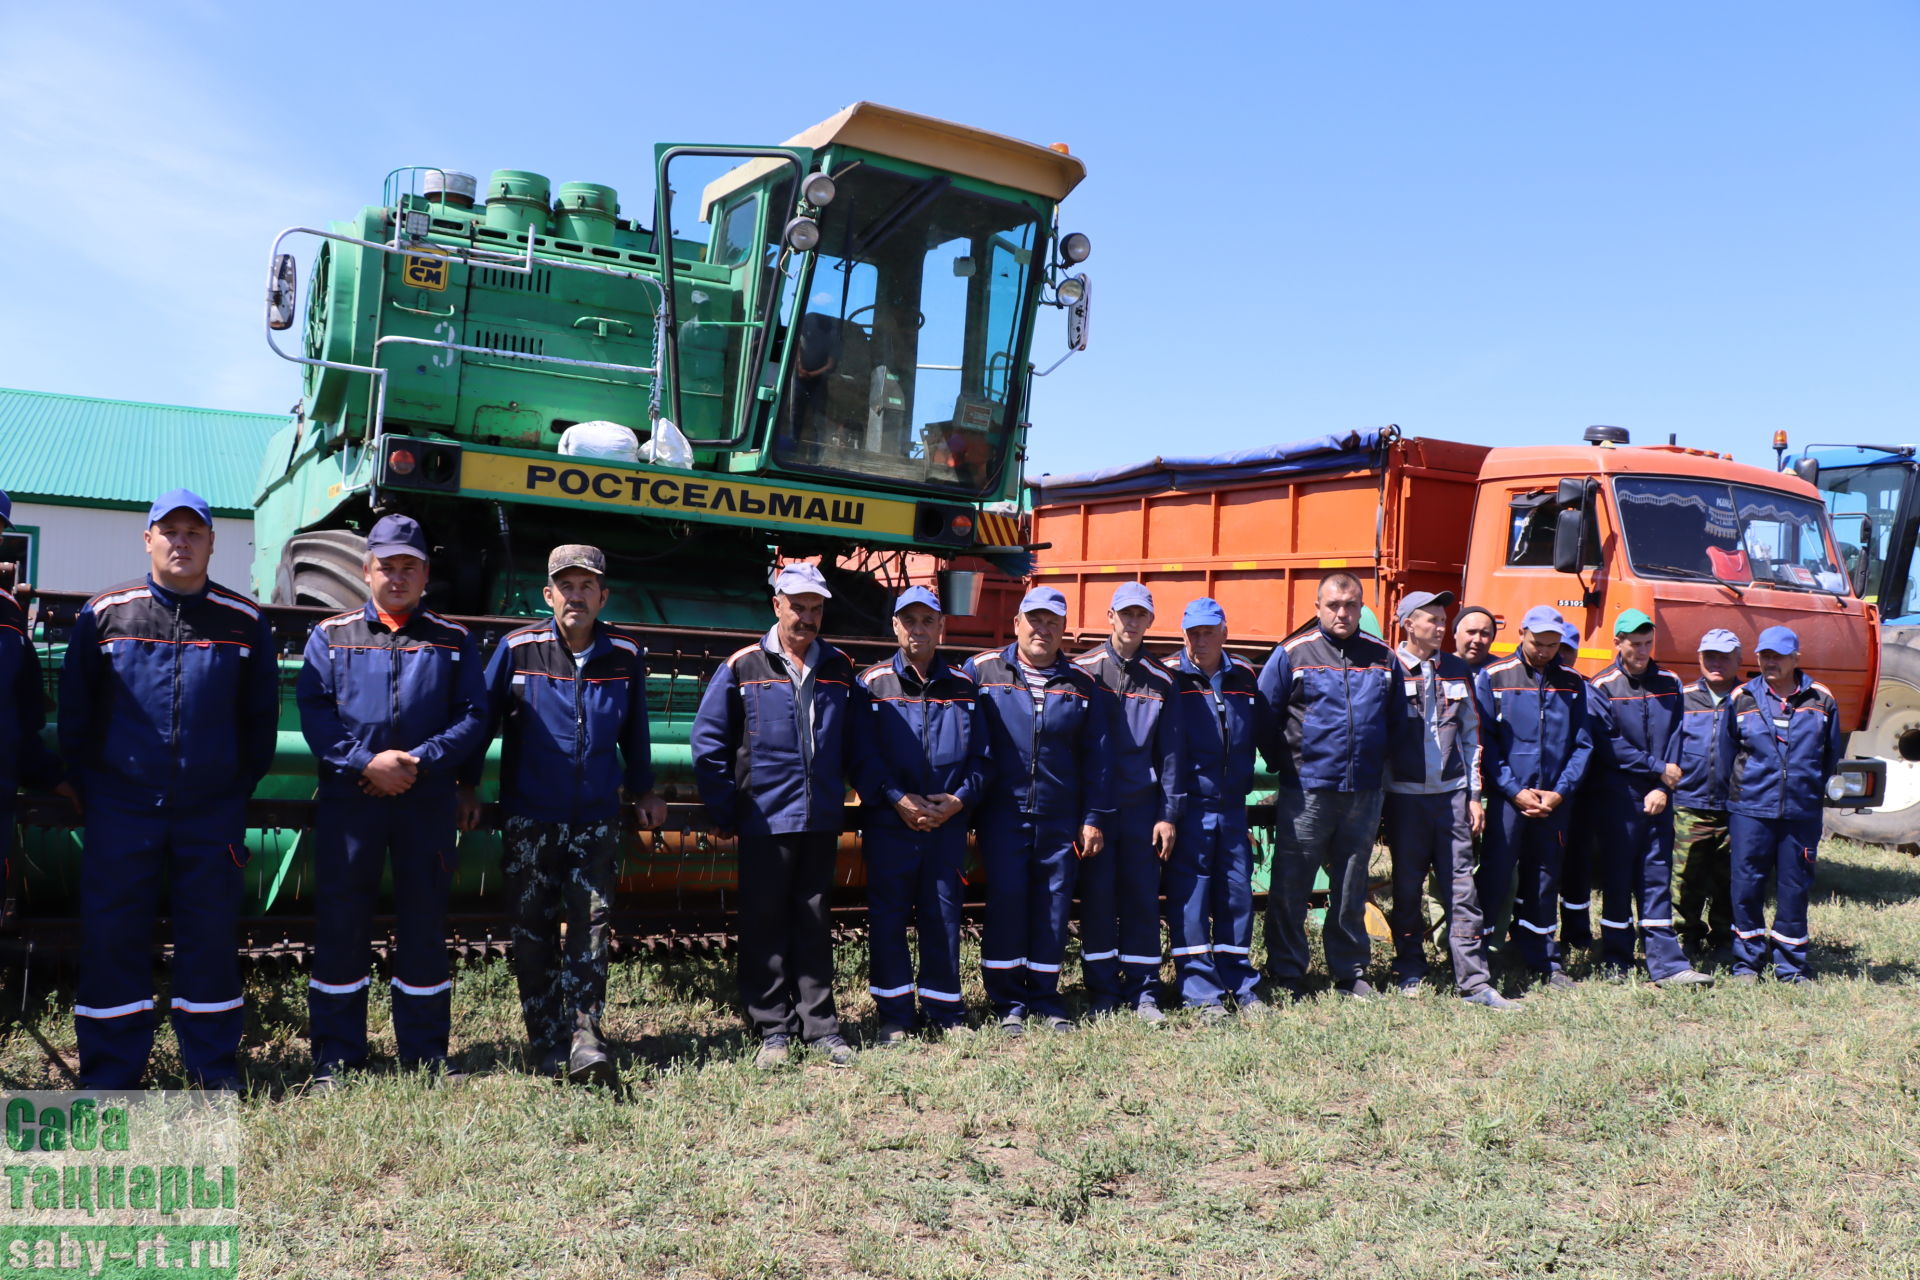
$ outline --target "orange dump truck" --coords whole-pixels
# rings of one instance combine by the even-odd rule
[[[1405,437],[1388,427],[1209,458],[1160,458],[1141,465],[1039,480],[1034,490],[1033,541],[1041,545],[1035,579],[1061,588],[1068,598],[1070,631],[1087,640],[1107,631],[1106,606],[1115,584],[1138,578],[1154,591],[1160,610],[1154,631],[1172,646],[1185,601],[1208,594],[1222,601],[1236,642],[1273,642],[1312,619],[1316,584],[1333,569],[1347,569],[1362,581],[1368,603],[1383,620],[1409,590],[1444,590],[1492,610],[1501,625],[1494,651],[1514,651],[1518,619],[1533,605],[1552,604],[1581,631],[1580,667],[1591,675],[1612,658],[1611,623],[1624,609],[1638,608],[1655,617],[1657,660],[1691,680],[1699,637],[1710,628],[1728,627],[1741,637],[1750,663],[1757,632],[1775,623],[1793,627],[1802,641],[1802,665],[1833,689],[1852,730],[1864,724],[1878,675],[1878,618],[1848,585],[1817,490],[1795,476],[1737,463],[1722,454],[1668,445],[1632,446],[1618,428],[1591,428],[1585,444],[1500,448]]]

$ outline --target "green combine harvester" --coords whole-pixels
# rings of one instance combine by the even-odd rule
[[[295,327],[296,242],[316,239],[299,350],[273,349],[304,367],[301,406],[262,462],[254,588],[264,602],[339,607],[360,601],[362,532],[389,510],[414,515],[451,554],[436,559],[435,607],[466,616],[540,613],[546,549],[569,540],[603,545],[620,595],[610,618],[649,626],[761,630],[768,573],[776,558],[821,557],[836,589],[835,629],[885,634],[887,560],[897,581],[907,553],[988,555],[1023,573],[1017,518],[1035,320],[1049,304],[1073,313],[1073,349],[1085,345],[1087,278],[1065,273],[1088,256],[1086,237],[1058,233],[1056,208],[1085,172],[1069,154],[863,102],[778,147],[659,145],[650,221],[623,215],[614,188],[501,169],[485,181],[435,168],[390,173],[382,203],[326,230],[292,228],[274,244],[268,322],[273,333]]]
[[[1087,344],[1089,240],[1060,230],[1058,206],[1085,174],[1070,153],[863,102],[778,146],[672,144],[656,147],[652,207],[625,212],[613,187],[500,169],[484,181],[445,168],[409,167],[388,174],[380,202],[345,222],[284,230],[272,245],[266,320],[273,352],[302,367],[301,401],[261,461],[252,591],[271,608],[289,687],[275,766],[253,805],[251,947],[258,953],[300,930],[314,773],[289,690],[312,620],[362,601],[365,530],[389,511],[415,516],[435,543],[429,604],[495,634],[543,612],[547,550],[560,542],[592,542],[607,551],[615,595],[605,615],[649,645],[656,764],[679,829],[634,840],[623,874],[624,897],[648,922],[718,930],[733,857],[699,833],[686,740],[700,685],[721,659],[769,625],[769,577],[780,561],[816,557],[836,592],[827,625],[861,656],[883,654],[893,593],[936,576],[953,615],[971,613],[985,562],[1017,578],[1031,567],[1020,516],[1030,383]],[[26,869],[16,890],[25,920],[69,916],[80,857],[68,820],[43,803],[27,809]],[[498,843],[481,835],[461,842],[468,937],[483,944]],[[41,598],[43,657],[54,661],[80,597]],[[1051,308],[1066,312],[1067,340],[1034,362],[1037,326]]]

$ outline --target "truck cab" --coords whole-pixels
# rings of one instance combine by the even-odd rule
[[[1633,446],[1602,437],[1594,445],[1493,448],[1482,463],[1466,569],[1466,599],[1492,608],[1502,623],[1496,652],[1513,652],[1519,618],[1531,605],[1551,604],[1581,631],[1580,665],[1589,675],[1613,659],[1612,622],[1626,608],[1641,609],[1657,620],[1657,661],[1690,681],[1697,673],[1697,642],[1707,630],[1725,626],[1740,635],[1750,671],[1758,630],[1773,624],[1792,626],[1802,643],[1801,665],[1833,689],[1850,731],[1865,723],[1878,670],[1874,609],[1854,592],[1818,491],[1793,475],[1741,464],[1711,451],[1669,445]]]

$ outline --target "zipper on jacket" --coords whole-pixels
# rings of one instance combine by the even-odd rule
[[[171,745],[173,749],[174,781],[183,781],[184,766],[181,724],[183,709],[183,613],[185,600],[176,596],[173,603],[172,647],[173,651],[172,708],[170,729]]]
[[[1351,680],[1352,667],[1348,653],[1341,650],[1344,694],[1343,700],[1347,722],[1346,753],[1346,784],[1351,791],[1355,786],[1354,754],[1355,740],[1352,706],[1353,690]]]

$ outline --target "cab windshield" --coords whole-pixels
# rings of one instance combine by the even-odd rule
[[[1628,555],[1635,573],[1643,577],[1714,580],[1844,594],[1848,583],[1832,558],[1825,530],[1825,508],[1815,502],[1772,490],[1718,482],[1664,477],[1619,477],[1613,482]]]
[[[999,478],[1017,413],[1016,353],[1021,349],[1040,223],[1026,206],[958,189],[947,176],[906,176],[864,161],[837,177],[840,190],[820,220],[822,233],[807,296],[797,319],[788,395],[775,438],[776,459],[787,466],[874,478],[971,495],[987,494]]]

